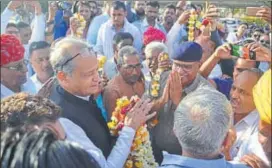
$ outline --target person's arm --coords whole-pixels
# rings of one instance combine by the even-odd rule
[[[54,33],[53,35],[54,27],[54,19],[56,14],[57,8],[57,6],[53,3],[48,2],[48,18],[46,22],[45,37],[47,42],[50,44],[54,41]]]
[[[8,23],[11,18],[14,14],[15,9],[20,6],[22,2],[18,1],[11,1],[5,9],[1,15],[1,34],[4,34]]]
[[[137,50],[139,54],[140,53],[142,52],[143,41],[142,43],[142,36],[139,30],[135,27],[133,30],[135,32],[133,33],[134,35],[133,39],[134,37],[134,46]]]
[[[127,20],[131,23],[137,20],[134,19],[136,18],[136,14],[132,12],[131,7],[131,5],[132,1],[130,0],[126,2],[126,6],[127,16],[126,15]]]
[[[106,36],[107,38],[106,34],[103,33],[105,33],[106,25],[102,25],[104,26],[101,26],[98,32],[97,38],[97,42],[95,46],[95,51],[99,54],[103,55],[104,54],[103,47],[103,36]]]
[[[135,132],[135,130],[127,126],[126,126],[119,132],[119,136],[116,143],[107,159],[104,156],[101,150],[94,145],[92,141],[88,138],[86,134],[83,130],[82,128],[75,124],[71,121],[65,118],[60,118],[59,120],[65,131],[66,132],[67,140],[74,142],[76,142],[84,148],[98,163],[101,167],[102,168],[119,168],[123,167],[125,163],[130,152],[130,149],[134,138]]]
[[[92,45],[93,46],[95,46],[97,43],[98,34],[99,30],[98,23],[99,21],[98,20],[100,16],[96,16],[90,24],[89,27],[86,39],[87,39],[88,43]]]
[[[45,39],[45,30],[46,26],[45,21],[45,17],[43,13],[42,12],[41,6],[39,2],[37,1],[30,1],[31,5],[35,7],[35,16],[33,24],[33,28],[31,37],[29,41],[29,44],[31,44],[31,42],[42,41],[46,40]]]
[[[179,18],[168,33],[167,35],[167,39],[166,46],[167,46],[169,51],[168,51],[170,58],[174,53],[175,46],[179,45],[181,39],[184,35],[186,32],[183,31],[183,25],[188,21],[190,14],[189,12],[184,12]]]
[[[104,106],[107,112],[108,112],[108,117],[106,118],[110,119],[114,110],[115,110],[116,106],[116,102],[118,98],[120,98],[119,94],[114,89],[106,87],[103,93],[103,100]]]
[[[204,78],[208,78],[208,77],[218,62],[222,59],[231,59],[230,51],[231,49],[229,45],[225,44],[216,49],[216,51],[202,64],[199,70],[199,72]]]

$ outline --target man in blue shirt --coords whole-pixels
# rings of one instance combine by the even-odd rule
[[[145,17],[145,12],[146,2],[144,1],[135,1],[135,9],[134,7],[135,12],[133,12],[131,8],[131,3],[133,2],[129,1],[126,3],[127,15],[127,20],[131,23],[132,23],[139,20],[143,20]]]
[[[173,130],[182,148],[181,155],[175,155],[164,152],[164,159],[161,166],[163,168],[245,168],[248,166],[241,164],[227,161],[221,153],[222,144],[228,143],[225,137],[229,136],[228,131],[230,128],[232,120],[232,116],[231,105],[224,95],[214,90],[204,87],[186,96],[181,102],[175,112],[174,119],[174,126]]]

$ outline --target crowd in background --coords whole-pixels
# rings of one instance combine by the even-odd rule
[[[44,14],[39,1],[10,1],[1,16],[1,167],[6,168],[43,168],[73,168],[77,167],[106,168],[149,168],[144,165],[135,165],[131,166],[126,164],[137,129],[144,123],[147,123],[153,155],[159,167],[174,168],[184,167],[197,168],[266,168],[271,167],[271,6],[259,8],[255,16],[265,22],[264,26],[240,22],[235,32],[228,30],[227,24],[219,21],[219,9],[214,5],[196,5],[188,1],[183,0],[161,7],[160,1],[104,1],[102,9],[96,1],[48,1],[48,12]],[[122,129],[117,137],[111,136],[107,123],[111,120],[118,99],[125,96],[130,99],[136,94],[140,99],[127,115]]]

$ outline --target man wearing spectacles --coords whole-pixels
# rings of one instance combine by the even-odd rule
[[[213,89],[209,82],[201,76],[198,73],[200,66],[200,62],[203,54],[202,47],[198,43],[194,42],[185,42],[176,48],[176,52],[171,56],[173,61],[172,70],[168,75],[168,80],[160,80],[160,87],[159,94],[161,96],[153,101],[154,105],[152,110],[158,111],[158,123],[151,131],[153,138],[152,146],[155,154],[156,161],[160,163],[162,160],[162,151],[167,151],[168,153],[180,155],[182,150],[180,145],[176,137],[173,132],[173,126],[174,112],[182,99],[187,95],[197,90],[201,87],[207,87]]]
[[[113,111],[114,111],[116,104],[116,100],[121,97],[126,96],[130,99],[131,97],[136,95],[140,97],[142,96],[145,90],[145,86],[144,81],[145,80],[141,79],[142,73],[142,65],[140,62],[139,55],[135,48],[131,46],[125,46],[119,51],[118,56],[117,63],[117,67],[119,74],[112,79],[108,84],[106,88],[105,88],[103,101],[106,109],[108,113],[108,117],[110,118]]]
[[[257,42],[261,41],[260,40],[260,38],[264,33],[265,32],[261,29],[256,29],[253,31],[252,38]]]
[[[13,35],[2,34],[1,37],[1,99],[5,97],[13,95],[14,93],[23,92],[33,93],[33,95],[36,91],[34,85],[31,80],[27,80],[27,75],[26,77],[27,70],[28,72],[27,67],[28,61],[24,59],[24,48],[23,46],[17,38]]]

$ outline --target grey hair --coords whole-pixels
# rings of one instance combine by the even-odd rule
[[[174,121],[174,132],[178,140],[184,151],[185,151],[196,157],[204,157],[219,152],[228,130],[232,122],[233,115],[231,105],[225,96],[217,91],[209,88],[203,87],[186,96],[181,102],[175,112]]]
[[[164,43],[155,41],[150,43],[145,47],[145,55],[147,56],[151,56],[154,51],[157,51],[161,53],[162,52],[167,52],[168,54],[168,49]]]
[[[77,38],[69,36],[70,37],[66,37],[57,42],[52,49],[50,56],[50,62],[55,72],[62,71],[68,74],[69,75],[71,75],[74,69],[74,63],[73,61],[69,61],[62,69],[62,65],[67,61],[73,57],[74,56],[70,54],[71,52],[71,45],[74,46],[78,46],[79,48],[79,50],[85,48],[89,48],[90,46],[87,42]]]
[[[134,56],[139,57],[139,55],[137,51],[134,47],[130,46],[124,46],[118,53],[118,55],[117,64],[120,65],[124,64],[124,57],[130,56]]]

